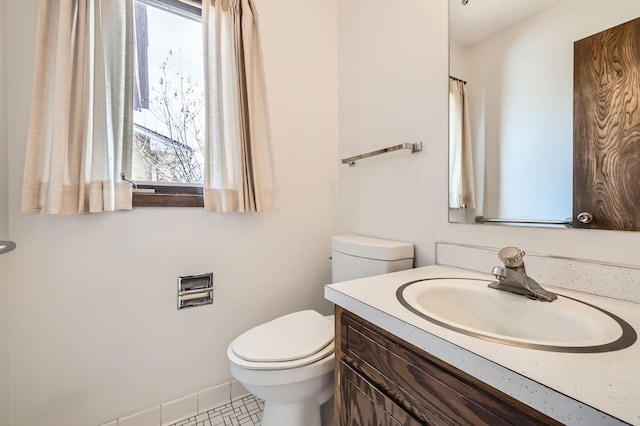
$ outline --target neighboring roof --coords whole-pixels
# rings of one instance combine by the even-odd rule
[[[168,146],[177,146],[184,150],[193,151],[194,149],[190,146],[180,142],[176,141],[161,134],[138,124],[134,123],[133,125],[135,133],[139,133],[149,137]]]

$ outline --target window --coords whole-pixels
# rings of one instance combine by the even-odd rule
[[[277,198],[273,180],[266,91],[257,15],[253,0],[232,3],[219,1],[201,3],[207,19],[196,28],[198,12],[192,0],[97,1],[95,14],[78,7],[79,1],[57,2],[56,13],[40,13],[37,34],[31,119],[26,151],[22,209],[24,213],[77,214],[131,209],[131,185],[122,180],[144,179],[149,191],[184,192],[175,186],[194,192],[205,174],[198,199],[206,212],[259,212],[273,209]],[[132,173],[134,111],[136,115],[135,177]],[[206,106],[214,105],[202,120],[202,98]],[[133,206],[141,205],[137,199],[154,194],[141,194],[138,188]],[[197,46],[206,39],[207,52],[203,56]],[[136,18],[133,5],[138,9],[138,35],[134,34]],[[83,55],[68,46],[81,46]],[[67,106],[63,108],[50,108],[51,104]]]
[[[201,10],[176,0],[135,0],[136,84],[134,107],[134,134],[131,178],[136,184],[134,191],[134,206],[202,206],[203,163],[204,149],[204,85]]]

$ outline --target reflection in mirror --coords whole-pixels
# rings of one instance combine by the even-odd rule
[[[470,0],[464,6],[461,0],[450,0],[450,76],[450,87],[462,87],[464,94],[462,121],[451,112],[450,169],[449,218],[451,222],[474,223],[476,217],[542,221],[564,221],[572,216],[573,78],[574,42],[640,16],[640,1],[613,0]],[[464,185],[472,185],[470,193],[463,192]],[[466,194],[472,195],[473,203],[467,202]],[[468,121],[468,131],[464,130],[464,121]],[[465,85],[454,79],[467,81]]]
[[[16,248],[16,244],[12,241],[0,241],[0,254],[8,253]]]

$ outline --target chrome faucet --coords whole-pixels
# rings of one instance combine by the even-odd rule
[[[523,259],[525,252],[515,247],[510,246],[501,249],[498,256],[505,266],[497,266],[493,268],[492,273],[499,281],[490,283],[488,287],[526,296],[532,299],[551,302],[557,298],[556,294],[545,290],[532,278],[527,275]]]

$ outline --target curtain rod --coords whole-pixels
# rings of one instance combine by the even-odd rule
[[[454,80],[457,81],[462,82],[465,86],[467,83],[467,81],[451,76],[449,76],[449,78]]]

